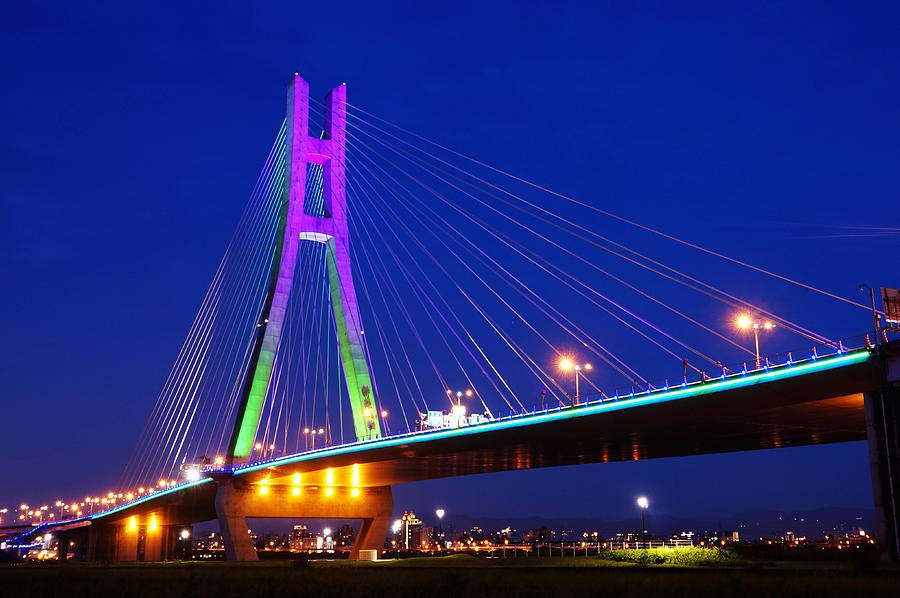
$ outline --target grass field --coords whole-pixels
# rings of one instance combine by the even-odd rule
[[[589,557],[558,559],[490,559],[456,556],[439,558],[422,558],[374,563],[355,563],[344,561],[306,563],[286,561],[237,564],[227,563],[167,563],[127,564],[31,563],[0,566],[0,595],[18,598],[61,596],[68,598],[129,596],[160,598],[217,596],[266,597],[302,596],[315,597],[389,596],[396,597],[442,596],[453,598],[492,596],[542,597],[567,596],[677,597],[718,596],[767,597],[900,596],[900,572],[895,569],[861,572],[849,567],[831,564],[805,564],[797,569],[789,566],[712,567],[644,566]]]

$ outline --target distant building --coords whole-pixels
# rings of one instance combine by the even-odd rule
[[[347,524],[343,524],[336,532],[333,537],[335,547],[350,547],[353,543],[355,535],[353,527]]]
[[[306,525],[295,525],[289,537],[289,545],[291,551],[313,550],[317,548],[316,538],[308,529]]]
[[[423,523],[421,519],[417,518],[413,512],[404,512],[401,518],[401,525],[399,531],[401,535],[400,545],[406,550],[421,548],[422,536],[422,531]]]
[[[431,548],[434,537],[435,531],[433,527],[425,526],[419,527],[417,542],[414,546],[411,542],[411,547],[418,550]]]
[[[540,528],[528,530],[525,535],[525,540],[531,542],[535,542],[544,543],[549,542],[553,539],[554,532],[546,526],[541,526]]]

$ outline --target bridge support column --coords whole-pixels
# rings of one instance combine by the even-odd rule
[[[358,559],[362,550],[377,550],[380,557],[389,527],[393,508],[391,486],[365,487],[328,486],[295,486],[272,483],[263,485],[242,483],[232,478],[220,478],[216,499],[216,510],[228,560],[258,560],[257,553],[249,538],[246,517],[263,518],[294,518],[349,519],[361,520],[361,526],[351,550],[350,559]]]
[[[250,538],[249,530],[242,508],[241,493],[235,486],[235,479],[220,479],[215,501],[215,507],[220,530],[225,547],[226,560],[233,561],[255,561],[259,558]]]
[[[115,561],[129,562],[138,560],[138,548],[139,530],[128,530],[125,525],[117,526],[116,533],[116,540]]]
[[[349,560],[360,560],[360,550],[375,550],[378,558],[383,554],[384,543],[391,523],[391,514],[393,501],[391,499],[391,508],[386,509],[386,514],[384,508],[376,517],[369,519],[363,519],[359,530],[350,551]]]
[[[162,561],[174,559],[175,551],[177,526],[171,525],[161,525],[154,530],[147,530],[145,539],[143,560],[148,561]]]
[[[865,393],[865,408],[868,444],[877,526],[877,534],[882,550],[882,560],[896,562],[900,559],[900,496],[900,416],[900,382],[894,382],[881,390]],[[895,356],[894,362],[900,362]]]
[[[67,559],[78,562],[82,562],[87,560],[88,527],[66,531],[67,544],[66,557]],[[69,559],[69,554],[71,554],[71,558]]]
[[[101,561],[111,561],[115,560],[116,546],[116,530],[115,526],[93,523],[87,530],[87,560],[92,562]]]

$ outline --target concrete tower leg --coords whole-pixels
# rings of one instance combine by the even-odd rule
[[[865,394],[865,408],[869,454],[873,488],[873,492],[877,523],[877,534],[882,550],[882,560],[896,562],[900,559],[900,488],[900,416],[900,389],[895,385]]]
[[[360,550],[375,550],[379,558],[383,552],[384,542],[391,524],[391,514],[389,510],[386,515],[380,515],[374,518],[368,519],[363,519],[358,533],[351,548],[349,558],[352,560],[360,560]]]
[[[259,558],[250,538],[249,529],[242,509],[239,494],[234,486],[234,480],[230,479],[220,481],[215,500],[215,505],[220,531],[225,547],[226,560],[233,561],[255,561]]]

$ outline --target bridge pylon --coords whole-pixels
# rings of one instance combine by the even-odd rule
[[[364,343],[363,330],[351,268],[346,188],[346,86],[342,85],[331,90],[325,101],[323,134],[319,137],[309,136],[309,85],[296,73],[288,83],[285,170],[278,230],[268,289],[227,453],[228,460],[249,456],[254,443],[271,377],[285,319],[301,241],[325,244],[328,283],[341,359],[357,440],[381,438],[378,408],[374,399],[373,383]],[[322,170],[321,202],[307,202],[307,167],[309,163],[319,164]]]

